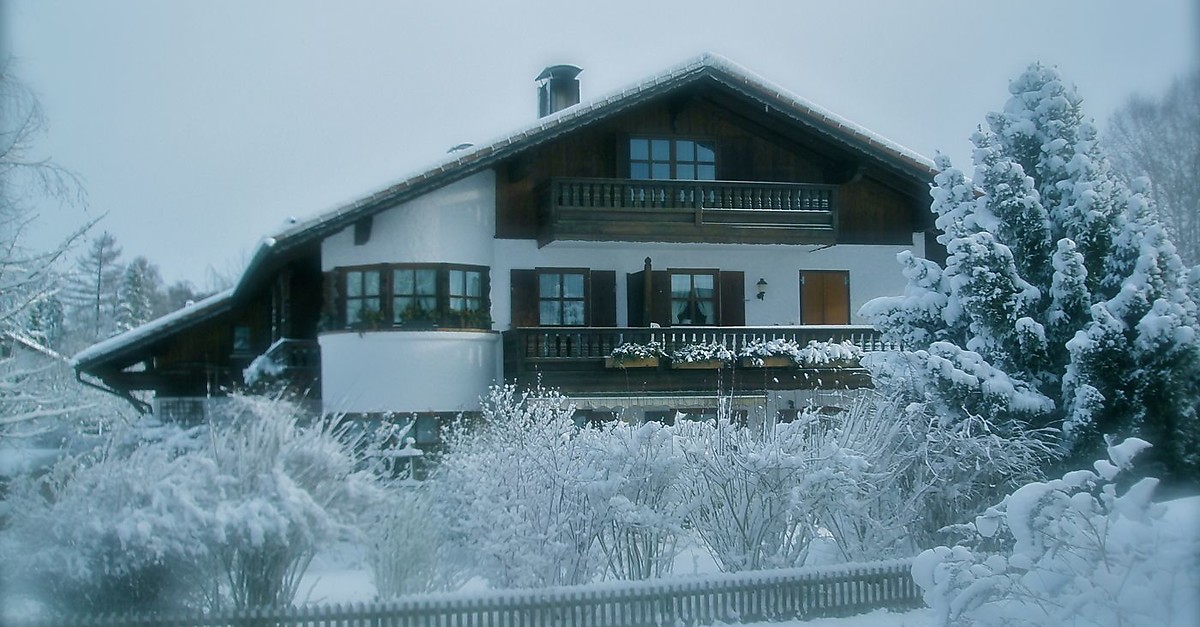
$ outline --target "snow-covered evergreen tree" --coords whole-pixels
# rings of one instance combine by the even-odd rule
[[[1098,143],[1095,127],[1084,119],[1079,98],[1054,69],[1034,64],[1009,86],[1012,95],[1002,111],[988,115],[988,129],[973,134],[975,171],[972,180],[939,156],[931,204],[948,255],[945,268],[905,253],[899,258],[909,282],[902,296],[874,299],[861,310],[903,352],[870,360],[879,381],[951,415],[979,415],[998,425],[1062,426],[1064,454],[1087,460],[1103,449],[1105,436],[1138,436],[1153,441],[1167,477],[1200,474],[1200,423],[1195,412],[1200,401],[1200,344],[1196,342],[1197,308],[1188,287],[1189,278],[1141,183],[1126,187],[1111,172]]]
[[[119,291],[119,300],[116,316],[117,330],[122,331],[134,328],[156,317],[156,312],[162,309],[160,302],[163,298],[161,291],[162,281],[157,267],[143,256],[137,256],[125,267]]]

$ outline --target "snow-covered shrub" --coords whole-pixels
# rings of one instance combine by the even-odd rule
[[[970,535],[970,544],[926,550],[914,561],[913,576],[941,625],[1120,626],[1130,625],[1186,626],[1200,623],[1200,602],[1195,595],[1200,586],[1200,542],[1195,528],[1168,523],[1163,519],[1164,507],[1150,501],[1158,480],[1144,477],[1118,496],[1113,480],[1148,443],[1133,437],[1108,448],[1110,461],[1096,461],[1093,470],[1071,471],[1058,480],[1025,484],[962,528]]]
[[[582,431],[581,436],[590,449],[591,463],[602,470],[595,480],[585,485],[593,507],[604,513],[597,537],[597,544],[606,564],[606,575],[618,579],[647,579],[661,577],[670,573],[681,539],[686,535],[684,524],[693,502],[688,499],[681,480],[684,464],[681,447],[677,445],[675,431],[656,422],[634,425],[614,422]]]
[[[445,523],[429,484],[424,482],[406,481],[394,485],[382,502],[378,504],[366,529],[366,540],[369,562],[379,596],[384,598],[456,589],[462,582],[461,571],[448,553],[448,547],[444,533]]]
[[[575,410],[560,394],[543,390],[520,394],[513,385],[493,388],[483,402],[482,417],[477,423],[449,430],[446,436],[445,452],[432,480],[434,490],[440,495],[451,542],[466,566],[498,587],[530,587],[589,583],[603,567],[595,542],[603,513],[593,508],[584,486],[603,471],[591,464],[572,418]]]
[[[677,428],[686,466],[687,488],[695,503],[688,520],[724,571],[731,572],[802,565],[821,526],[833,513],[859,494],[860,481],[869,464],[853,450],[843,448],[830,439],[813,438],[812,429],[802,421],[752,427],[737,425],[726,413],[716,421],[682,423]]]
[[[731,362],[734,358],[734,353],[722,343],[718,342],[687,344],[673,351],[670,356],[671,361],[681,363],[690,363],[706,361],[712,361]]]
[[[382,495],[375,475],[362,468],[354,445],[327,421],[301,425],[295,405],[278,400],[235,396],[218,421],[183,432],[162,426],[140,441],[115,433],[107,447],[61,461],[48,476],[23,486],[11,527],[4,535],[6,559],[44,588],[42,596],[58,611],[100,611],[110,609],[152,609],[181,605],[215,608],[228,602],[240,607],[291,603],[300,579],[316,551],[326,544],[355,535],[359,514]]]

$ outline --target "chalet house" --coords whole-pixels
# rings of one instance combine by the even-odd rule
[[[583,417],[711,415],[718,390],[731,395],[741,411],[780,415],[813,402],[826,388],[867,385],[865,375],[851,364],[782,365],[738,360],[736,352],[765,339],[849,341],[864,350],[880,349],[878,337],[855,313],[869,298],[899,293],[904,284],[894,257],[902,250],[937,257],[927,194],[934,170],[931,161],[796,97],[720,57],[705,55],[605,98],[580,104],[579,67],[552,66],[537,77],[539,118],[533,124],[489,144],[456,147],[443,162],[350,204],[286,227],[262,242],[235,288],[84,350],[73,359],[81,377],[167,416],[203,413],[205,400],[265,371],[304,390],[323,411],[371,415],[393,412],[417,416],[421,440],[435,436],[439,416],[479,410],[480,395],[498,381],[558,388],[577,402]],[[690,345],[721,343],[736,355],[714,365],[664,357],[656,363],[612,360],[613,349],[623,344],[654,342],[668,353]]]

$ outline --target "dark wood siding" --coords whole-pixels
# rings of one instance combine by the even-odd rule
[[[709,90],[699,89],[691,93],[655,100],[525,152],[506,161],[497,168],[497,237],[531,239],[538,237],[545,186],[552,177],[628,179],[628,139],[632,136],[698,139],[715,142],[718,180],[735,181],[828,184],[838,185],[840,243],[907,243],[916,229],[913,216],[929,207],[923,189],[907,180],[907,194],[897,190],[895,177],[863,164],[867,158],[812,133],[765,114],[761,110]]]

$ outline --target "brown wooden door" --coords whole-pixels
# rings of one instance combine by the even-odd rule
[[[849,325],[849,288],[848,271],[802,271],[800,273],[800,294],[801,324],[822,325]]]

